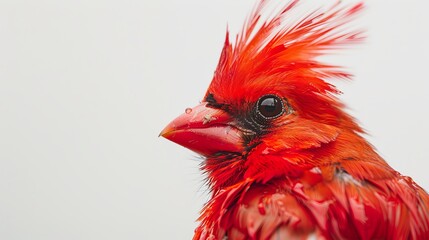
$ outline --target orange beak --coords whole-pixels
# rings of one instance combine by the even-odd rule
[[[241,139],[242,133],[236,126],[233,119],[225,112],[223,110],[206,107],[206,103],[202,103],[192,109],[188,108],[185,113],[179,116],[165,127],[159,135],[162,136],[197,153],[207,157],[215,155],[218,153],[236,153],[240,154],[243,150],[242,141]]]

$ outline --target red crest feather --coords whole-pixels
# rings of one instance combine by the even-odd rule
[[[271,18],[262,23],[263,13],[269,1],[264,0],[259,3],[249,17],[242,31],[237,37],[234,45],[230,42],[228,30],[220,59],[212,81],[206,94],[213,94],[219,102],[230,104],[256,101],[261,94],[267,91],[286,96],[311,119],[324,119],[331,125],[337,118],[346,119],[347,126],[360,132],[362,131],[354,122],[350,116],[342,112],[342,104],[335,98],[335,94],[341,93],[334,86],[326,81],[333,78],[348,78],[352,76],[345,72],[339,67],[320,62],[316,59],[328,51],[349,44],[359,42],[363,39],[362,31],[356,30],[347,30],[347,24],[364,8],[362,3],[344,7],[339,1],[326,10],[318,9],[296,20],[291,22],[295,10],[300,2],[296,0],[291,2],[281,9]]]

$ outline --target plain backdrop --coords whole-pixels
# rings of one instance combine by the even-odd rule
[[[198,168],[200,162],[196,154],[157,136],[164,126],[188,107],[198,104],[205,92],[217,63],[227,24],[234,35],[253,6],[254,0],[180,0],[149,1],[145,0],[106,1],[0,0],[0,239],[191,239],[199,209],[208,197]],[[367,29],[367,42],[328,59],[333,62],[347,67],[355,76],[354,81],[338,83],[350,111],[371,135],[368,139],[394,168],[406,175],[410,175],[424,188],[429,189],[428,161],[429,109],[428,79],[429,47],[429,2],[421,0],[399,1],[370,0],[367,4],[367,9],[356,24]]]

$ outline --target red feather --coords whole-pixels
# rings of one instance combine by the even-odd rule
[[[347,6],[339,2],[325,10],[319,9],[295,21],[288,21],[300,3],[296,1],[289,2],[272,17],[265,21],[260,20],[269,1],[261,1],[256,7],[233,45],[230,41],[228,31],[217,69],[201,105],[194,109],[194,113],[186,113],[174,121],[163,131],[162,135],[205,156],[202,168],[207,175],[212,197],[203,209],[199,220],[201,225],[196,229],[194,239],[305,239],[312,237],[319,239],[429,239],[429,195],[408,177],[403,176],[391,168],[362,136],[363,131],[351,116],[344,111],[344,106],[335,95],[340,92],[327,80],[352,77],[339,67],[319,62],[319,57],[327,52],[362,40],[362,31],[350,30],[350,23],[363,8],[363,3]],[[262,123],[255,120],[255,109],[261,96],[280,96],[284,110],[279,116]],[[236,140],[237,133],[241,140]]]

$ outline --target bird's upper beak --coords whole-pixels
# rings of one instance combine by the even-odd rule
[[[237,127],[232,118],[224,110],[207,107],[207,103],[203,103],[193,108],[189,108],[181,115],[167,125],[162,131],[160,135],[199,154],[206,156],[211,156],[217,153],[223,153],[228,152],[241,154],[243,147],[241,137],[242,132]]]

